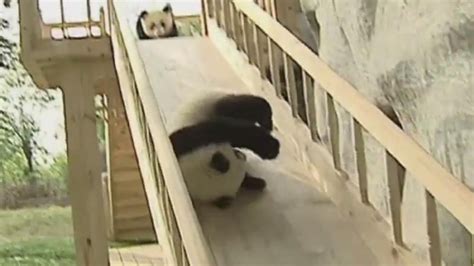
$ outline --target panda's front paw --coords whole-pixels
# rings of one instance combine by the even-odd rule
[[[247,172],[241,186],[244,188],[252,190],[257,190],[261,191],[265,189],[266,185],[266,181],[264,179],[252,176],[249,174]]]
[[[231,204],[233,200],[233,197],[227,196],[222,196],[213,202],[214,206],[215,206],[221,209],[225,209],[229,207]]]

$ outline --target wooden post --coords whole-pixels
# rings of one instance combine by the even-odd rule
[[[71,202],[77,265],[108,265],[107,228],[105,218],[104,201],[102,197],[102,186],[100,161],[96,124],[94,97],[95,93],[91,79],[87,75],[82,65],[68,67],[68,71],[63,71],[62,83],[65,111],[69,179],[68,185]]]

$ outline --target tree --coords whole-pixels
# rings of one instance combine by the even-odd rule
[[[31,78],[21,63],[19,56],[19,49],[18,44],[0,35],[0,70],[3,69],[0,79],[0,153],[5,154],[20,154],[24,157],[26,166],[17,165],[18,168],[23,168],[25,177],[28,177],[30,182],[36,182],[35,167],[39,155],[47,153],[46,149],[39,144],[38,140],[39,126],[33,114],[40,112],[40,109],[53,99],[53,95],[45,91],[41,91],[36,88]]]
[[[26,161],[25,176],[29,178],[31,183],[36,183],[35,168],[35,162],[36,156],[42,153],[46,154],[47,150],[38,143],[37,138],[40,129],[36,122],[31,115],[27,113],[20,107],[17,113],[10,112],[5,110],[0,110],[0,135],[2,135],[3,142],[9,149],[16,148],[20,150]]]

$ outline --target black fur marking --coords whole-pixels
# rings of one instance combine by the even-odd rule
[[[152,38],[148,36],[145,32],[143,28],[142,21],[148,14],[148,12],[146,11],[142,11],[140,14],[136,23],[136,31],[139,39],[142,40],[152,39]]]
[[[174,20],[173,21],[172,30],[168,33],[160,36],[160,38],[166,38],[175,37],[179,36],[178,30]]]
[[[266,182],[265,180],[261,178],[255,177],[247,173],[246,173],[245,177],[241,186],[241,187],[252,190],[263,190],[266,186]]]
[[[172,8],[170,3],[166,3],[166,4],[163,9],[162,11],[170,13],[172,12]]]
[[[178,158],[183,155],[201,147],[204,147],[210,144],[224,143],[228,143],[235,148],[246,148],[251,150],[264,159],[272,159],[279,155],[280,142],[270,134],[267,130],[248,122],[230,118],[224,118],[220,117],[180,129],[174,132],[169,136],[175,153]]]
[[[272,114],[272,110],[270,105],[267,100],[261,97],[253,95],[247,94],[241,95],[232,95],[226,96],[216,102],[215,110],[217,114],[224,116],[233,118],[238,119],[242,119],[253,123],[257,122],[261,126],[270,131],[272,131],[273,127]]]
[[[220,152],[216,152],[212,157],[210,163],[211,168],[216,170],[221,173],[224,174],[229,171],[230,167],[230,161]]]
[[[221,209],[225,209],[225,208],[229,207],[234,199],[232,197],[228,196],[222,196],[213,202],[213,204],[217,207]]]
[[[171,4],[170,3],[166,3],[166,4],[162,10],[163,12],[168,13],[172,16],[173,23],[171,27],[171,31],[165,34],[160,36],[160,38],[165,38],[176,37],[179,35],[178,30],[176,25],[174,16]]]

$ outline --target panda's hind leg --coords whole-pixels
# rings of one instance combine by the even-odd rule
[[[243,181],[241,187],[251,190],[257,190],[261,191],[265,189],[266,185],[266,181],[264,179],[250,175],[249,173],[246,173]]]

